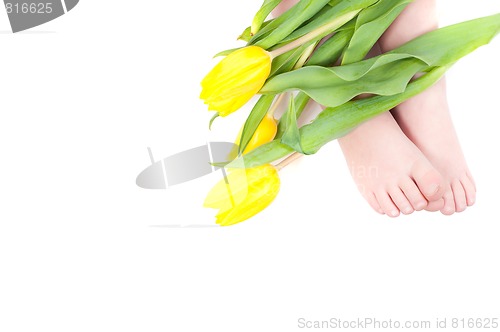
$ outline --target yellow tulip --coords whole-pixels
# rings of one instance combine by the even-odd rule
[[[276,197],[280,188],[280,181],[277,170],[273,166],[268,164],[259,167],[246,169],[233,169],[226,178],[222,180],[214,186],[207,196],[204,206],[210,208],[218,209],[219,211],[216,217],[216,223],[222,226],[230,226],[244,221],[254,216],[269,206]]]
[[[275,138],[278,129],[278,125],[276,120],[272,114],[268,113],[261,122],[250,140],[247,145],[247,146],[242,154],[246,154],[262,145],[271,142]],[[238,150],[238,146],[240,142],[244,127],[243,126],[237,136],[235,143],[235,148],[232,149],[227,159],[230,160],[234,160],[237,156]]]
[[[271,114],[267,114],[261,122],[258,127],[244,151],[243,154],[245,154],[259,147],[260,146],[270,142],[274,139],[277,133],[278,128],[277,123],[275,119]]]
[[[209,107],[210,110],[219,112],[219,116],[226,116],[237,110],[245,104],[256,94],[261,90],[271,71],[272,58],[270,53],[259,47],[255,46],[250,46],[237,50],[230,54],[216,65],[208,75],[202,81],[202,91],[200,97]]]

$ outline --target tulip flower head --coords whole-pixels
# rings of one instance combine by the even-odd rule
[[[260,47],[254,46],[250,46],[235,51],[219,62],[206,77],[202,81],[202,91],[200,97],[209,107],[210,110],[219,112],[219,116],[226,116],[237,110],[249,101],[263,86],[270,74],[271,70],[272,59],[271,54]]]
[[[219,211],[216,217],[216,223],[222,226],[230,226],[244,221],[254,216],[269,206],[276,197],[279,191],[280,185],[280,180],[276,168],[268,164],[259,167],[246,169],[233,169],[224,180],[222,180],[214,186],[207,196],[204,206],[210,208],[218,209]]]
[[[258,127],[244,151],[243,154],[245,154],[263,145],[272,141],[275,137],[277,133],[278,125],[277,127],[277,122],[271,114],[267,114],[261,122]]]

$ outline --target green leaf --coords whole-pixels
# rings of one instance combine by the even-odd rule
[[[348,47],[343,57],[343,64],[347,64],[357,62],[363,60],[377,41],[403,10],[413,0],[380,0],[379,2],[363,10],[359,15],[356,22],[356,28]]]
[[[300,2],[294,6],[277,17],[269,21],[268,25],[264,27],[264,26],[254,35],[248,43],[248,45],[253,45],[259,41],[266,37],[283,24],[287,21],[296,16],[300,9]],[[250,29],[251,31],[251,26]]]
[[[314,65],[319,66],[330,66],[337,62],[346,47],[351,39],[354,32],[354,28],[340,31],[336,33],[329,39],[320,46],[318,48],[313,54],[305,66],[310,66]]]
[[[254,45],[259,46],[267,50],[268,49],[279,43],[288,36],[303,23],[312,17],[326,5],[328,4],[329,0],[300,0],[296,5],[279,17],[266,27],[268,30],[273,30],[266,36],[254,43]],[[259,31],[264,34],[267,32],[265,28]],[[256,40],[259,36],[258,32],[254,37]]]
[[[295,105],[296,121],[298,120],[305,109],[307,105],[311,99],[308,95],[302,92],[300,92],[295,96],[294,105]],[[281,139],[284,133],[287,126],[287,125],[286,121],[280,120],[278,124],[278,128],[277,133],[275,139]],[[284,119],[284,117],[281,118]]]
[[[255,16],[252,23],[251,29],[251,33],[252,37],[254,35],[259,31],[263,24],[265,20],[276,6],[282,1],[280,0],[265,0],[262,6]]]
[[[241,40],[246,42],[250,42],[254,35],[252,33],[251,29],[252,27],[250,26],[246,28],[238,38],[238,40]],[[272,19],[263,23],[262,22],[261,28],[264,28],[274,20],[275,19]]]
[[[280,44],[288,43],[297,39],[307,34],[324,26],[333,21],[346,15],[350,13],[356,14],[363,9],[377,2],[379,0],[344,0],[335,5],[327,10],[314,20],[308,24],[301,28],[295,31],[287,37],[282,40]],[[338,26],[339,27],[350,21],[353,18],[351,17]],[[326,35],[332,32],[329,32],[324,35]]]
[[[244,40],[248,41],[248,45],[254,45],[261,40],[268,36],[278,27],[286,21],[290,19],[295,16],[298,11],[296,7],[293,7],[287,11],[276,18],[270,20],[263,23],[261,30],[251,37],[251,27],[247,28],[241,36],[245,38]],[[331,8],[327,5],[321,9],[315,14],[310,18],[301,24],[299,28],[310,23],[325,12]],[[251,40],[246,40],[248,38]]]
[[[402,93],[390,96],[377,96],[348,102],[340,106],[331,108],[326,108],[312,123],[301,128],[301,133],[304,150],[311,154],[316,153],[323,146],[329,142],[344,136],[361,124],[383,113],[392,109],[403,102],[419,94],[437,82],[452,65],[446,67],[436,67],[418,79],[409,84],[405,91]]]
[[[238,154],[241,154],[246,148],[253,136],[259,125],[269,110],[272,104],[275,97],[274,95],[265,95],[260,97],[258,101],[255,105],[246,121],[242,131],[241,138],[239,144],[239,149]]]
[[[453,25],[436,30],[419,37],[409,42],[397,49],[388,53],[409,53],[421,59],[431,66],[441,66],[453,63],[472,52],[478,48],[489,43],[500,31],[500,14],[484,17]]]
[[[328,68],[316,66],[308,67],[280,75],[272,79],[262,88],[261,93],[270,93],[274,94],[297,89],[306,93],[314,100],[323,105],[330,107],[338,106],[352,99],[354,97],[366,93],[381,95],[391,95],[403,92],[411,78],[418,72],[423,70],[428,67],[424,62],[419,59],[408,56],[390,56],[388,55],[377,62],[365,73],[358,78],[354,71],[343,73],[335,69],[342,67]],[[342,74],[348,74],[343,77]]]
[[[304,153],[302,149],[301,142],[301,138],[297,122],[297,116],[295,106],[294,100],[293,96],[290,100],[288,109],[283,116],[285,123],[285,130],[280,142],[290,147],[294,150],[300,153]]]
[[[261,90],[261,93],[269,93],[274,94],[292,90],[302,90],[319,103],[329,107],[335,107],[362,93],[372,93],[380,95],[390,95],[402,92],[409,81],[415,74],[429,67],[444,66],[451,64],[481,46],[488,43],[494,36],[500,32],[500,14],[465,22],[433,31],[414,40],[393,51],[374,58],[343,66],[330,68],[311,66],[296,70],[292,72],[279,75],[269,80]]]

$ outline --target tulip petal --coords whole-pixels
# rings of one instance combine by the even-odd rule
[[[246,199],[248,191],[247,171],[243,169],[236,169],[231,171],[228,175],[214,186],[205,199],[204,206],[210,208],[219,209],[222,211],[229,209],[240,203]]]
[[[218,214],[217,217],[216,223],[222,226],[231,226],[249,219],[265,209],[274,201],[279,191],[279,177],[275,176],[266,179],[266,180],[259,183],[259,189],[249,190],[249,196],[243,203],[238,205],[233,208]]]
[[[260,212],[272,203],[279,191],[280,185],[279,177],[276,169],[271,165],[264,165],[256,168],[232,170],[226,179],[217,183],[207,196],[204,206],[212,208],[219,209],[216,219],[216,223],[222,226],[229,226],[239,223],[248,219]]]
[[[208,106],[209,110],[218,111],[222,117],[229,115],[240,108],[250,100],[262,88],[270,73],[272,60],[269,53],[260,47],[254,46],[250,46],[234,51],[216,65],[206,76],[201,82],[202,90],[200,97]]]

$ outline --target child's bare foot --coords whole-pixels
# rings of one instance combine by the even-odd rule
[[[451,120],[447,105],[445,81],[443,80],[435,86],[418,96],[400,105],[393,114],[404,132],[410,139],[423,153],[437,170],[441,172],[447,184],[444,196],[445,203],[441,212],[446,215],[450,215],[456,212],[463,212],[468,206],[472,206],[476,200],[476,189],[474,181],[468,168]]]
[[[339,141],[354,179],[364,197],[377,212],[396,218],[400,213],[407,214],[422,210],[431,202],[431,208],[438,210],[443,208],[444,203],[442,198],[445,189],[444,182],[440,174],[429,162],[419,150],[404,134],[390,113],[386,113],[362,125]]]
[[[444,79],[425,92],[404,103],[397,107],[393,114],[403,131],[409,138],[423,153],[433,165],[443,176],[446,182],[446,190],[444,194],[444,206],[441,210],[442,214],[450,215],[456,212],[461,212],[476,202],[476,189],[474,181],[468,168],[457,137],[450,115],[446,95],[446,85]],[[437,28],[436,0],[417,0],[408,6],[379,41],[384,52],[395,48],[412,39]]]

